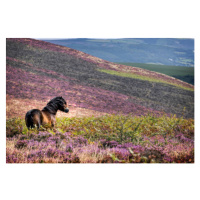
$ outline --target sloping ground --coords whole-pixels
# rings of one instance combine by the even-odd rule
[[[32,108],[37,108],[41,109],[45,106],[47,102],[46,101],[34,100],[34,99],[30,101],[30,99],[18,98],[8,95],[6,95],[6,119],[19,117],[23,119],[24,119],[25,115],[25,113],[29,110],[34,109]],[[78,107],[74,104],[69,104],[69,108],[70,112],[66,114],[66,113],[59,111],[57,113],[56,117],[70,117],[68,118],[75,117],[86,117],[94,116],[98,117],[104,115],[106,115],[106,113],[101,112],[85,108]]]
[[[150,64],[141,63],[118,63],[121,64],[129,66],[137,67],[157,72],[168,75],[188,83],[194,85],[194,67],[179,66],[169,65]]]
[[[181,115],[185,107],[185,117],[189,118],[193,118],[194,114],[194,97],[193,86],[174,78],[161,74],[138,68],[115,64],[66,47],[51,44],[46,42],[30,39],[7,39],[7,79],[6,90],[8,99],[25,99],[30,101],[30,105],[33,100],[39,102],[39,106],[45,105],[49,99],[60,95],[68,99],[69,103],[74,105],[74,107],[87,109],[92,111],[104,113],[121,113],[125,114],[132,113],[136,115],[143,115],[152,112],[159,114],[159,111]],[[102,68],[136,75],[140,78],[121,77],[100,71]],[[157,82],[146,81],[139,77],[145,77],[160,80]],[[7,118],[13,113],[8,111],[9,107],[7,103]],[[12,105],[11,101],[8,101]],[[183,89],[188,88],[189,90]]]
[[[64,46],[81,51],[99,58],[113,62],[120,62],[143,63],[157,63],[169,65],[194,66],[194,39],[172,38],[129,38],[107,39],[94,39],[87,38],[61,39],[57,38],[56,40],[48,39],[41,39],[41,40],[55,44]]]
[[[8,41],[19,42],[34,47],[62,53],[75,56],[76,58],[80,58],[91,63],[93,63],[102,68],[120,71],[126,72],[149,77],[167,81],[171,83],[175,83],[175,84],[190,88],[194,88],[192,85],[175,78],[159,73],[154,72],[147,70],[145,70],[141,68],[117,64],[110,62],[101,59],[82,52],[77,50],[75,50],[70,48],[57,45],[46,42],[41,41],[32,39],[7,39],[7,43]]]
[[[90,114],[98,115],[99,111],[101,114],[110,113],[125,113],[127,114],[131,112],[137,115],[142,115],[146,114],[152,111],[140,106],[127,101],[129,97],[125,95],[114,92],[112,92],[98,88],[91,87],[79,85],[75,83],[69,81],[71,78],[61,75],[63,80],[59,80],[60,75],[57,74],[58,78],[48,77],[48,74],[52,74],[57,75],[53,71],[47,70],[42,70],[43,72],[46,71],[46,75],[39,75],[41,71],[39,69],[39,74],[28,72],[18,68],[14,68],[7,65],[7,117],[16,115],[23,116],[30,109],[36,107],[41,108],[45,106],[48,100],[56,96],[62,96],[67,99],[70,105],[70,112],[75,109],[77,114],[78,110],[82,108],[79,113],[84,112],[83,109],[87,109]],[[8,107],[15,105],[16,101],[18,104],[11,109]],[[15,61],[15,66],[17,63]],[[98,112],[91,112],[96,111]]]

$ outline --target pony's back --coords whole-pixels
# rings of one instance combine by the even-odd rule
[[[40,110],[36,109],[33,109],[31,110],[26,113],[25,120],[26,124],[28,128],[34,128],[36,125],[38,129],[41,125],[42,123],[42,114]]]

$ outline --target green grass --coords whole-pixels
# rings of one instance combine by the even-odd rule
[[[97,141],[100,139],[105,139],[109,141],[113,140],[117,141],[121,143],[126,142],[130,142],[137,143],[137,140],[144,135],[154,136],[155,135],[161,135],[165,136],[166,134],[170,134],[176,130],[178,125],[181,130],[181,126],[186,128],[184,129],[192,133],[193,132],[194,124],[193,125],[194,120],[190,119],[176,118],[176,115],[169,117],[165,115],[158,117],[151,115],[137,117],[129,115],[128,116],[120,115],[104,115],[106,116],[96,117],[72,118],[68,119],[64,118],[57,119],[57,123],[56,127],[60,129],[60,130],[72,132],[75,135],[81,135],[85,137],[91,141]]]
[[[129,63],[121,62],[117,64],[121,64],[129,66],[138,67],[140,68],[165,74],[179,79],[194,85],[194,67],[175,66],[167,65],[150,64],[140,63]]]
[[[138,117],[129,115],[128,116],[122,115],[107,115],[99,117],[85,117],[79,118],[75,117],[71,118],[56,118],[56,125],[54,129],[46,129],[51,133],[55,134],[58,132],[63,133],[67,132],[71,132],[75,136],[80,135],[90,140],[91,142],[98,141],[101,139],[105,139],[108,141],[114,140],[120,142],[118,143],[131,142],[137,144],[139,139],[143,136],[146,135],[150,136],[159,135],[165,136],[167,134],[171,134],[177,131],[177,126],[179,130],[183,129],[183,132],[187,132],[189,134],[193,134],[194,130],[194,119],[189,119],[177,118],[176,115],[172,116],[163,115],[159,117],[151,115],[142,116]],[[32,133],[38,133],[38,130],[36,128],[28,130],[23,119],[17,118],[13,118],[6,121],[6,133],[8,137],[20,134],[29,135]],[[40,131],[47,130],[42,127],[41,126]]]
[[[120,72],[113,70],[102,69],[98,69],[98,71],[99,71],[113,75],[124,77],[130,78],[143,80],[145,81],[154,82],[167,84],[175,86],[180,88],[183,89],[191,91],[194,91],[194,89],[185,87],[174,83],[172,83],[162,80],[149,77],[135,74],[132,73]]]

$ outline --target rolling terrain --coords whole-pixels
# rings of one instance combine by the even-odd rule
[[[143,63],[150,63],[166,65],[185,66],[190,67],[194,67],[194,39],[174,38],[132,38],[110,39],[101,39],[79,38],[73,39],[40,39],[42,40],[56,44],[72,48],[81,51],[108,61],[115,62]]]
[[[121,64],[129,66],[138,67],[140,68],[165,74],[173,77],[179,79],[183,81],[191,84],[194,85],[194,69],[195,68],[191,67],[178,66],[166,65],[150,64],[138,63],[118,63]]]
[[[174,114],[181,115],[185,107],[185,117],[193,117],[194,109],[194,97],[193,86],[189,84],[172,77],[139,68],[115,64],[66,47],[55,45],[41,41],[30,39],[7,39],[7,94],[8,98],[11,96],[17,99],[30,99],[38,101],[46,101],[56,96],[64,96],[72,104],[78,107],[93,110],[100,112],[113,113],[133,113],[137,115],[144,114],[148,112],[163,112]]]
[[[42,41],[26,38],[17,39],[13,38],[6,41],[6,113],[7,154],[7,163],[25,162],[48,163],[108,163],[137,163],[150,162],[154,163],[177,162],[194,162],[194,86],[170,76],[140,68],[113,63],[70,48],[57,45]],[[28,130],[25,125],[24,118],[26,112],[33,108],[42,109],[54,96],[61,96],[69,102],[69,114],[59,112],[55,130]]]

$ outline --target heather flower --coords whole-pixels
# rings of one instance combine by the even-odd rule
[[[37,136],[37,140],[39,141],[44,140],[50,137],[52,137],[52,134],[48,132],[39,132],[39,134]]]
[[[133,143],[126,143],[122,144],[116,146],[119,148],[125,148],[126,149],[131,148],[135,146]]]
[[[33,140],[29,140],[28,145],[29,148],[34,149],[38,148],[38,147],[40,143],[37,141]]]
[[[184,134],[180,133],[176,135],[176,139],[177,137],[180,141],[185,142],[192,142],[193,144],[194,140],[191,139],[184,136]]]
[[[17,149],[18,147],[18,149],[27,147],[28,143],[28,141],[24,140],[21,140],[17,141],[17,142],[15,146]]]
[[[118,144],[118,142],[116,141],[107,141],[104,139],[102,139],[99,141],[100,143],[103,147],[108,147],[112,148],[117,146]]]
[[[28,136],[26,135],[22,135],[18,138],[21,140],[29,139],[28,138]]]
[[[69,161],[69,162],[74,163],[80,163],[80,159],[79,159],[78,155],[74,154],[76,155],[72,155]]]
[[[75,147],[82,147],[88,144],[87,138],[86,140],[85,138],[81,136],[78,136],[74,138],[73,145]]]
[[[163,158],[164,163],[165,161],[169,163],[173,162],[173,159],[168,156],[165,155]]]
[[[46,155],[49,157],[58,157],[58,151],[57,153],[56,149],[49,148],[48,150],[47,148]]]
[[[35,152],[37,156],[41,158],[45,156],[45,151],[44,150],[40,150]]]
[[[119,148],[115,147],[117,148],[112,148],[112,149],[111,153],[112,151],[116,157],[120,160],[128,160],[130,155],[130,153],[127,149],[123,148]]]
[[[6,163],[16,163],[17,161],[17,157],[16,159],[15,155],[14,155],[10,154],[12,155],[7,155],[6,158]]]
[[[70,143],[69,142],[66,146],[66,152],[73,152],[73,145]]]
[[[97,162],[102,163],[113,163],[114,162],[111,156],[112,155],[105,155],[102,159]]]
[[[29,153],[27,157],[29,159],[33,159],[31,158],[37,157],[37,153],[36,152],[32,152],[30,153]]]
[[[136,145],[132,147],[133,152],[136,153],[142,153],[144,151],[144,147],[143,147],[140,145]]]

